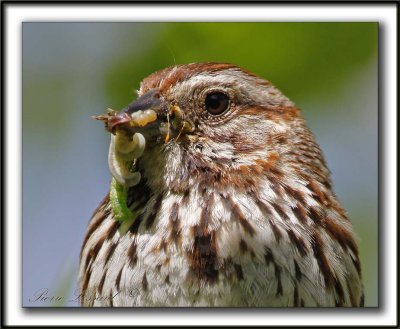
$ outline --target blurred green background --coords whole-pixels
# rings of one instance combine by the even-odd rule
[[[142,79],[153,72],[170,65],[202,61],[230,62],[245,68],[271,81],[301,108],[325,155],[332,174],[336,193],[349,213],[359,238],[362,266],[366,295],[366,306],[378,306],[378,214],[377,210],[378,190],[377,152],[378,144],[377,122],[378,118],[377,92],[378,68],[378,23],[23,23],[23,306],[80,306],[75,299],[80,246],[91,214],[107,191],[110,177],[107,166],[107,157],[109,138],[100,123],[91,119],[92,115],[103,114],[108,107],[119,109],[131,102]],[[61,295],[65,297],[61,302],[34,302],[34,296],[43,288],[48,288],[48,295]]]

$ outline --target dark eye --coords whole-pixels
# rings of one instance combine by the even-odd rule
[[[218,115],[223,113],[230,108],[230,101],[229,96],[224,93],[220,92],[214,92],[209,94],[208,94],[205,100],[205,108],[210,114],[214,115]]]

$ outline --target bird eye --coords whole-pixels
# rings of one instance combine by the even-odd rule
[[[218,115],[223,113],[229,109],[230,105],[230,101],[229,96],[224,93],[220,92],[215,92],[208,94],[205,100],[205,108],[210,114],[214,115]]]

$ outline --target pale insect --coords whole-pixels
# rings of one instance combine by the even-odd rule
[[[141,177],[140,173],[134,171],[136,159],[142,155],[146,144],[144,136],[140,133],[136,133],[132,136],[129,132],[121,130],[116,130],[114,134],[111,134],[111,139],[108,158],[108,163],[112,178],[110,186],[110,201],[115,220],[123,222],[129,221],[134,219],[134,215],[131,210],[127,207],[127,192],[130,187],[139,183]],[[156,113],[152,110],[138,111],[131,114],[127,114],[125,119],[130,126],[144,126],[157,119]],[[115,118],[116,111],[108,109],[108,114],[95,117],[95,119],[106,121],[107,124],[111,118]]]

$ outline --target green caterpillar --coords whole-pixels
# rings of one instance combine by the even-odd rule
[[[127,197],[128,187],[117,182],[114,176],[111,180],[109,196],[110,196],[110,201],[113,214],[116,221],[120,222],[124,222],[134,219],[134,213],[128,208],[127,203]]]

